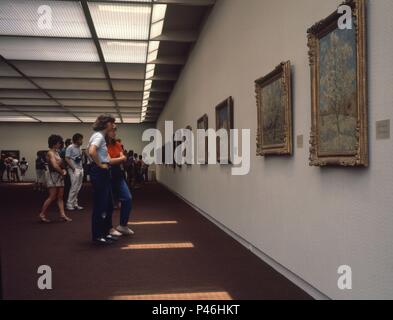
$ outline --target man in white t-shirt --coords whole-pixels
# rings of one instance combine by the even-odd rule
[[[83,182],[84,173],[82,161],[82,152],[81,147],[83,143],[83,135],[79,134],[75,134],[72,139],[73,143],[66,149],[65,159],[68,165],[68,172],[70,177],[71,185],[67,202],[66,206],[67,210],[71,211],[78,210],[83,210],[83,207],[79,206],[78,199],[78,195],[81,189]]]

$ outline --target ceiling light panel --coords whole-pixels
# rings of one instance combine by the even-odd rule
[[[86,39],[63,39],[43,38],[39,39],[15,37],[7,37],[2,39],[2,44],[0,48],[0,54],[9,60],[61,61],[90,62],[99,62],[99,57],[93,41]]]
[[[145,63],[148,47],[148,42],[122,41],[114,41],[100,40],[101,47],[104,55],[105,61],[108,63]]]
[[[151,12],[151,5],[147,4],[123,3],[125,4],[116,3],[112,4],[107,2],[90,2],[89,6],[98,37],[102,39],[117,39],[140,40],[148,40],[149,36],[149,32]]]
[[[71,116],[53,117],[53,113],[51,116],[35,116],[35,118],[36,118],[42,122],[53,123],[80,123],[80,121],[76,118]]]
[[[167,5],[165,4],[154,4],[153,6],[152,19],[152,23],[156,23],[165,19],[166,12],[167,8]]]
[[[0,34],[4,35],[56,37],[67,37],[88,38],[91,36],[81,5],[79,1],[47,1],[25,0],[0,0]]]

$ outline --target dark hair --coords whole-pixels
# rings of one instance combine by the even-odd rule
[[[116,121],[116,120],[112,115],[108,114],[102,114],[104,115],[100,115],[96,120],[93,126],[93,130],[97,132],[102,131],[107,128],[108,123],[115,123]]]
[[[138,154],[136,153],[134,153],[134,158],[138,158]]]
[[[142,154],[141,156],[140,154],[139,159],[142,160],[143,158]]]
[[[71,145],[72,141],[72,140],[68,138],[68,139],[65,140],[64,144],[67,146]]]
[[[73,144],[74,143],[75,143],[82,139],[83,139],[83,135],[79,133],[78,133],[76,134],[72,137]]]
[[[48,147],[50,148],[54,148],[52,147],[59,143],[62,144],[63,142],[63,138],[61,136],[57,135],[51,135],[48,139]]]

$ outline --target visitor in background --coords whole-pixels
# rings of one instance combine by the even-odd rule
[[[82,161],[82,152],[81,147],[83,143],[83,135],[76,133],[72,139],[73,143],[67,147],[65,157],[68,169],[67,169],[71,184],[67,201],[66,205],[66,209],[70,211],[79,210],[83,210],[83,207],[79,206],[78,199],[78,195],[81,189],[83,183],[83,179],[84,173]]]
[[[142,171],[141,175],[142,179],[142,182],[148,182],[148,172],[149,166],[143,161],[143,157],[141,156],[140,155],[140,160],[142,163],[142,167],[141,171]]]
[[[41,151],[37,152],[37,157],[35,162],[36,176],[36,182],[35,189],[39,191],[43,191],[44,190],[45,178],[45,172],[47,164],[45,159],[45,155]]]
[[[106,244],[111,244],[118,239],[116,236],[110,234],[110,230],[112,225],[113,203],[111,187],[111,180],[109,168],[110,162],[106,140],[105,138],[107,134],[116,128],[114,116],[108,115],[100,115],[97,119],[93,126],[94,133],[90,139],[88,148],[88,152],[92,162],[90,170],[90,176],[93,187],[93,202],[92,225],[92,239],[94,243],[105,245]]]
[[[15,158],[11,158],[11,173],[12,181],[16,183],[16,182],[20,182],[19,171],[19,160]]]
[[[125,165],[125,169],[127,173],[127,179],[128,185],[131,189],[132,187],[132,183],[134,167],[134,151],[130,151],[129,153],[128,151],[127,159]]]
[[[39,215],[41,222],[48,223],[51,221],[46,218],[46,213],[48,209],[52,202],[56,201],[60,212],[60,217],[62,221],[66,222],[70,222],[73,220],[66,216],[64,209],[64,203],[63,199],[64,193],[64,178],[66,175],[66,171],[64,168],[64,164],[59,154],[60,149],[63,143],[62,137],[57,135],[51,135],[48,139],[48,144],[49,150],[46,156],[47,168],[45,172],[45,177],[46,185],[48,189],[49,195],[44,203],[40,214]]]
[[[116,128],[108,133],[107,137],[108,143],[108,150],[110,157],[110,161],[111,167],[110,167],[112,187],[114,203],[120,202],[120,225],[115,229],[122,235],[132,235],[135,233],[130,229],[128,228],[128,224],[131,210],[132,210],[132,197],[125,178],[123,169],[122,165],[127,159],[124,153],[124,149],[119,140],[116,140]]]
[[[133,182],[133,188],[135,189],[139,189],[139,182],[140,168],[141,170],[139,159],[139,155],[136,153],[134,153],[134,172],[133,177],[134,175]]]
[[[68,201],[69,193],[71,186],[71,182],[70,177],[68,173],[68,166],[66,161],[65,158],[67,148],[72,144],[72,140],[67,138],[61,147],[59,154],[60,156],[63,161],[64,165],[63,164],[65,171],[66,169],[66,175],[64,178],[64,196],[63,198],[65,204]]]
[[[0,182],[3,182],[3,179],[6,168],[5,159],[5,155],[3,154],[1,154],[0,159]]]
[[[23,157],[20,163],[19,162],[19,167],[21,175],[21,181],[23,181],[25,177],[26,173],[28,170],[29,165],[25,158]]]
[[[7,177],[7,181],[10,182],[11,182],[11,172],[12,162],[12,158],[10,157],[6,157],[5,162]]]

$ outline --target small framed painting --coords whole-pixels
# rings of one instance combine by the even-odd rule
[[[226,162],[226,159],[230,164],[230,149],[231,143],[230,134],[230,130],[234,129],[234,101],[232,97],[229,97],[218,105],[216,108],[216,128],[217,132],[222,129],[226,130],[228,135],[228,154],[224,156],[220,149],[220,139],[221,138],[217,137],[217,161],[220,163]]]
[[[208,137],[206,137],[203,142],[198,140],[198,163],[202,164],[203,165],[207,165],[208,163],[208,149],[209,151],[208,142]],[[204,116],[200,118],[197,122],[197,129],[199,130],[203,130],[207,131],[208,129],[208,116],[205,114]]]
[[[291,83],[291,63],[288,61],[280,64],[271,72],[267,75],[255,81],[256,91],[258,129],[257,136],[257,156],[280,155],[292,155],[293,150],[292,131],[292,106]]]
[[[339,25],[342,16],[335,10],[330,16],[316,24],[308,30],[308,42],[311,72],[312,118],[310,156],[310,166],[360,166],[367,167],[369,162],[368,151],[368,116],[367,93],[366,26],[365,0],[350,0],[343,4],[350,7],[352,12],[352,20],[347,19],[348,26]]]

